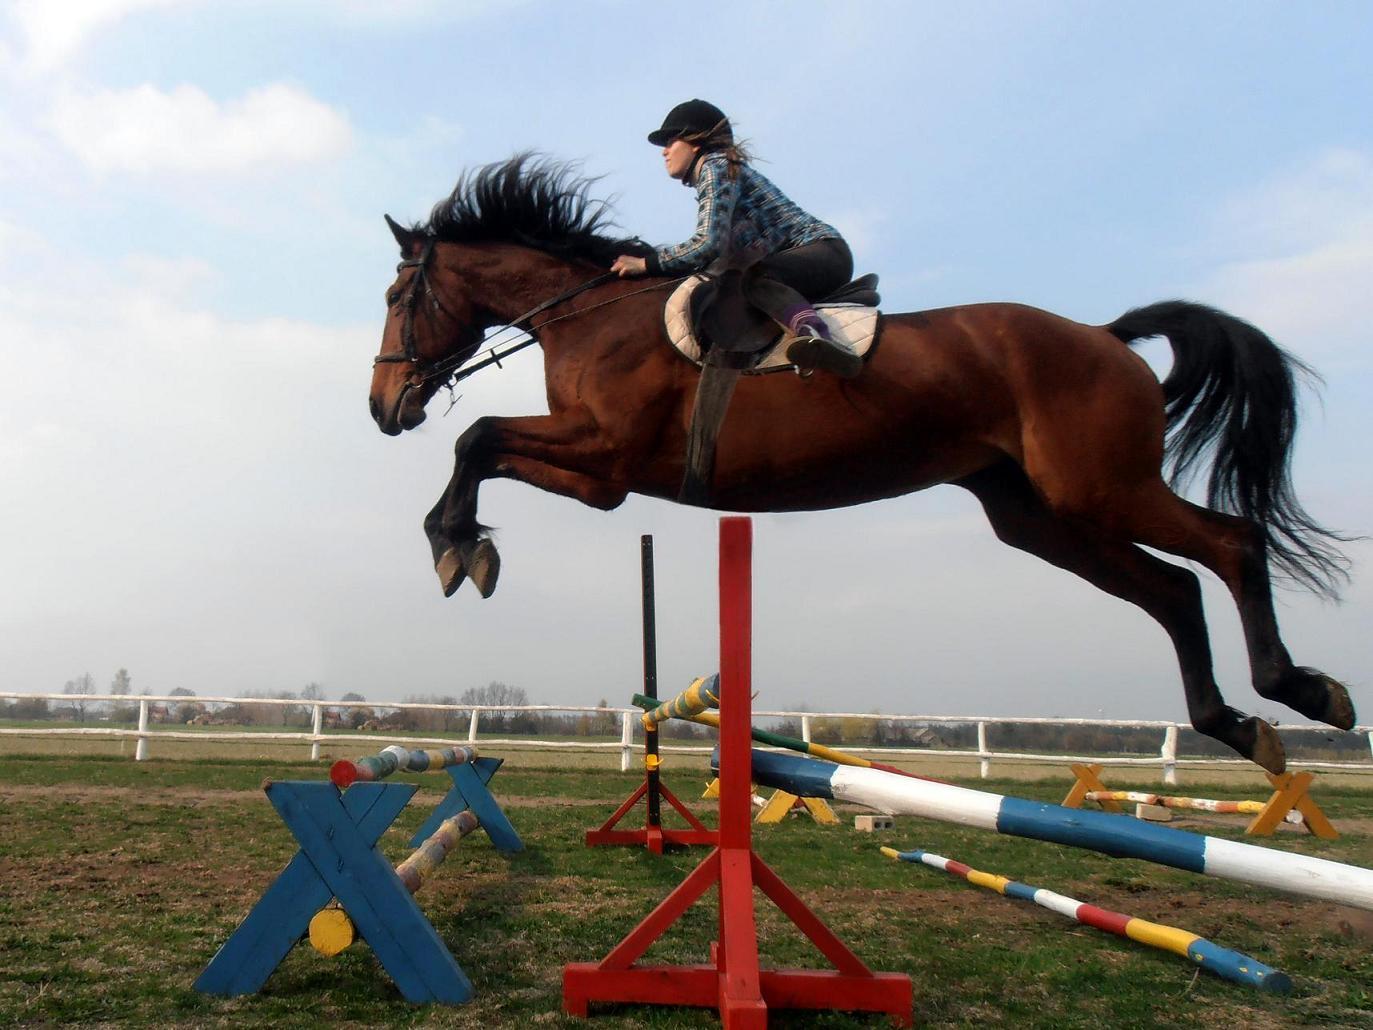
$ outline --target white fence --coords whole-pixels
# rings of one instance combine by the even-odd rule
[[[326,732],[324,711],[342,709],[445,711],[468,714],[467,741],[518,749],[564,751],[619,751],[622,772],[640,767],[634,757],[639,709],[544,705],[498,706],[217,697],[90,694],[39,694],[0,692],[0,700],[40,700],[87,704],[138,705],[137,729],[75,726],[0,728],[0,737],[88,737],[136,740],[134,760],[147,760],[151,740],[210,742],[245,741],[311,745],[311,759],[319,759],[321,743],[366,741],[451,744],[453,737],[426,737],[406,731]],[[1063,765],[1072,762],[1091,762],[1114,766],[1159,767],[1164,784],[1174,785],[1179,767],[1249,766],[1245,759],[1184,757],[1178,754],[1179,723],[1155,721],[931,715],[891,715],[876,713],[828,713],[754,710],[755,718],[788,718],[800,720],[802,737],[809,743],[814,720],[862,720],[942,726],[975,725],[977,744],[976,750],[926,747],[867,747],[844,745],[847,751],[862,756],[934,756],[978,759],[981,778],[989,777],[993,761]],[[1157,729],[1162,735],[1158,755],[1122,757],[1094,755],[1046,754],[993,750],[989,743],[989,726],[1044,725],[1102,728]],[[272,706],[311,710],[311,730],[298,732],[273,732],[165,729],[149,720],[151,707],[183,704]],[[619,716],[620,741],[577,741],[518,738],[478,737],[482,712],[581,713]],[[1289,767],[1373,774],[1373,761],[1307,761],[1289,760]],[[689,754],[709,754],[711,746],[663,744],[659,751]],[[1373,727],[1357,726],[1354,731],[1366,735],[1373,760]],[[1328,726],[1284,725],[1281,729],[1329,731]]]

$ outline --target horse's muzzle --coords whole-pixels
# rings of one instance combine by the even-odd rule
[[[400,435],[404,431],[416,428],[426,420],[426,413],[422,394],[408,383],[402,388],[396,403],[388,409],[374,394],[369,399],[369,409],[374,420],[382,432],[390,436]]]

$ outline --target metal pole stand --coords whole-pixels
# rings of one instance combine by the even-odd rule
[[[656,728],[645,733],[645,778],[636,790],[622,803],[599,828],[585,832],[586,846],[645,846],[653,854],[662,854],[666,848],[716,843],[716,833],[708,828],[661,782],[658,755],[659,734]],[[644,695],[657,699],[656,654],[656,622],[653,544],[651,534],[641,536],[641,564],[643,631]],[[642,828],[616,829],[617,825],[642,799],[646,802],[645,824]],[[664,799],[689,824],[687,829],[663,828],[661,820],[661,803]]]

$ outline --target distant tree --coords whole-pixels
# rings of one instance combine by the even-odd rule
[[[520,706],[528,704],[527,692],[523,688],[514,687],[498,681],[493,681],[484,687],[470,688],[464,692],[458,700],[459,704],[479,705],[496,707],[513,706]]]
[[[299,695],[302,700],[311,701],[323,700],[325,696],[323,687],[319,683],[311,681],[301,690]]]
[[[63,694],[87,694],[95,692],[95,685],[92,675],[88,672],[64,683]]]
[[[374,718],[375,714],[371,708],[356,707],[343,709],[342,721],[344,725],[354,729],[358,728],[364,723]],[[341,702],[363,702],[367,699],[357,692],[347,692],[340,698]]]
[[[527,693],[523,688],[511,686],[498,681],[492,681],[484,687],[467,689],[457,700],[457,704],[488,706],[496,708],[524,706],[529,703]],[[482,713],[481,720],[493,731],[510,732],[515,728],[515,713],[504,711],[495,711]]]
[[[17,720],[39,720],[48,719],[51,715],[47,698],[23,698],[16,700],[10,711],[11,717]]]
[[[89,673],[83,673],[82,675],[65,683],[63,689],[63,693],[68,695],[93,694],[95,689],[93,678]],[[76,701],[72,704],[77,720],[83,722],[85,721],[87,702],[83,701]]]
[[[289,726],[295,724],[308,725],[310,720],[309,709],[292,705],[271,708],[272,715],[264,719],[264,724]],[[269,695],[273,698],[283,700],[297,700],[300,695],[294,691],[281,690]]]
[[[111,681],[110,690],[110,694],[121,695],[127,695],[131,693],[131,678],[126,668],[121,667],[116,673]]]
[[[177,687],[170,691],[168,696],[179,697],[193,697],[197,695],[194,691],[184,687]]]
[[[594,736],[613,736],[616,732],[616,716],[610,712],[598,712],[593,716],[591,731]],[[603,697],[597,703],[597,707],[602,708],[610,707],[607,699]]]

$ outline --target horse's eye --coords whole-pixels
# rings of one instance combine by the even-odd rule
[[[389,307],[393,306],[399,301],[400,297],[399,291],[393,291],[387,295],[386,300],[388,308]]]

